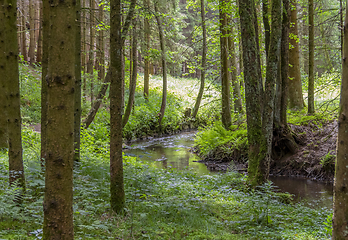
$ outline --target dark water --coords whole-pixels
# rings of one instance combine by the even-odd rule
[[[210,173],[204,164],[196,162],[200,159],[194,154],[189,151],[194,143],[195,132],[184,132],[173,136],[158,138],[145,141],[134,142],[130,145],[131,149],[124,150],[125,154],[138,157],[152,165],[161,168],[173,167],[181,170],[189,168],[200,174]],[[270,180],[283,192],[293,193],[295,202],[303,202],[311,206],[332,207],[332,198],[333,192],[332,185],[306,179],[302,179],[289,177],[271,177]]]

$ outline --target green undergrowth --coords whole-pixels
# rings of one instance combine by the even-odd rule
[[[252,189],[247,186],[245,176],[230,171],[225,174],[198,175],[190,171],[178,171],[174,169],[157,169],[131,157],[124,157],[124,172],[126,199],[126,206],[122,215],[117,215],[110,213],[109,195],[109,154],[107,141],[102,138],[104,129],[99,129],[101,132],[96,145],[90,131],[83,131],[81,153],[82,158],[79,166],[74,172],[74,195],[73,204],[75,239],[212,239],[324,239],[329,238],[328,220],[330,216],[330,210],[325,208],[315,210],[299,204],[286,204],[288,197],[274,193],[272,185],[268,183],[257,189]],[[27,193],[21,206],[16,206],[13,202],[13,194],[17,189],[8,187],[8,166],[6,152],[0,152],[0,183],[2,187],[0,191],[0,239],[40,239],[42,235],[44,178],[39,163],[39,135],[24,127],[23,133],[24,147],[24,158],[27,187]]]

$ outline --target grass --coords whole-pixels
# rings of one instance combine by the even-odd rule
[[[83,131],[82,138],[82,160],[79,168],[74,171],[74,219],[75,239],[113,239],[117,237],[123,239],[324,239],[329,237],[325,225],[331,209],[312,209],[299,204],[284,204],[281,196],[273,193],[271,184],[267,184],[259,189],[253,190],[248,187],[244,176],[234,172],[229,172],[225,174],[198,175],[189,171],[178,171],[174,169],[157,169],[131,157],[125,157],[125,178],[126,206],[124,215],[115,215],[110,212],[109,195],[109,158],[108,145],[102,133],[94,135],[92,130]],[[42,234],[43,211],[42,207],[44,183],[39,162],[39,135],[28,128],[24,128],[23,136],[25,140],[24,149],[25,169],[27,181],[27,194],[21,209],[12,202],[14,188],[8,187],[8,166],[6,152],[0,153],[0,183],[3,187],[0,192],[0,237],[6,239],[38,239]],[[98,146],[93,142],[99,142]]]

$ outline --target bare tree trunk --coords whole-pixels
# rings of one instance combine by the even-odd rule
[[[7,100],[5,109],[7,116],[8,145],[9,147],[8,153],[9,159],[9,178],[10,186],[16,182],[21,189],[17,196],[16,200],[20,202],[25,191],[25,179],[22,154],[21,122],[20,103],[19,75],[18,62],[18,52],[17,29],[16,23],[17,17],[16,0],[4,0],[1,5],[4,20],[1,21],[4,26],[3,31],[5,39],[4,51],[6,62],[4,66],[5,68],[5,78],[3,76]]]
[[[98,79],[100,80],[104,79],[105,75],[105,59],[104,54],[105,56],[104,47],[104,30],[101,30],[97,32],[99,33],[98,37],[98,47],[97,51],[98,54],[96,64],[96,68],[98,68]],[[99,21],[104,21],[104,10],[103,5],[100,5],[99,8]]]
[[[21,0],[21,24],[22,28],[21,37],[21,53],[23,56],[24,61],[28,61],[27,47],[26,42],[26,27],[25,10],[26,10],[25,5],[25,0]]]
[[[88,77],[89,75],[90,85],[90,90],[91,106],[93,106],[94,96],[94,39],[95,35],[94,22],[94,14],[95,4],[95,0],[90,0],[90,26],[89,24],[90,30],[90,40],[89,57],[87,69]]]
[[[308,0],[308,5],[309,13],[308,11],[309,29],[309,63],[308,92],[308,114],[312,114],[315,112],[314,101],[314,7],[313,0]]]
[[[29,0],[29,10],[30,32],[29,30],[30,39],[29,52],[30,64],[33,64],[35,61],[35,48],[36,44],[35,37],[35,5],[34,0]]]
[[[162,97],[162,101],[160,111],[158,115],[159,115],[159,120],[158,120],[160,128],[161,128],[161,123],[165,113],[166,104],[167,92],[167,69],[166,56],[166,52],[164,42],[164,35],[163,33],[161,19],[159,15],[158,8],[157,4],[158,4],[157,0],[155,0],[155,19],[156,17],[159,33],[161,51],[162,67],[163,84]]]
[[[82,38],[82,61],[81,66],[85,76],[83,77],[82,90],[82,100],[84,104],[86,102],[87,92],[87,83],[86,79],[87,63],[87,45],[86,43],[87,39],[86,34],[87,36],[87,32],[86,5],[86,1],[84,0],[82,2],[82,34],[81,32]]]
[[[43,62],[42,61],[42,31],[43,7],[43,1],[40,1],[38,2],[39,6],[39,14],[38,31],[38,41],[37,52],[36,61],[39,63]]]
[[[347,59],[348,55],[348,4],[346,10],[346,14],[344,26],[344,38],[343,51],[342,70],[341,93],[338,122],[337,154],[335,170],[334,195],[334,203],[333,222],[332,239],[339,240],[347,239],[348,206],[348,190],[347,186],[348,184],[347,171],[348,161],[347,157],[348,147],[348,117],[347,119],[348,111],[348,63]]]
[[[232,19],[229,18],[228,24],[229,23],[230,25],[228,31],[228,35],[229,59],[229,70],[232,82],[233,94],[234,108],[234,112],[237,113],[242,113],[243,111],[242,102],[239,83],[237,79],[236,57],[235,50],[235,46],[233,34],[233,24]]]
[[[138,74],[137,69],[137,45],[136,26],[136,21],[137,20],[133,19],[133,28],[132,47],[132,73],[131,80],[129,86],[129,94],[128,103],[124,114],[122,120],[122,126],[124,127],[127,123],[130,116],[134,101],[136,85],[137,75]]]
[[[75,59],[76,27],[71,27],[76,25],[76,0],[53,0],[49,6],[49,44],[48,69],[46,81],[47,87],[48,104],[47,119],[47,153],[45,165],[46,169],[45,174],[44,215],[43,234],[43,239],[64,239],[68,240],[74,238],[73,221],[73,177],[74,143],[74,98],[75,94],[74,90],[75,84]]]
[[[144,0],[144,5],[147,9],[145,14],[144,23],[145,46],[144,63],[144,95],[145,99],[148,99],[149,93],[149,82],[150,62],[149,58],[150,42],[150,25],[148,17],[149,16],[150,6],[149,0]]]
[[[230,128],[231,122],[230,96],[230,83],[229,74],[228,47],[227,26],[227,17],[226,13],[224,9],[226,4],[225,0],[219,0],[219,6],[220,28],[220,37],[221,59],[221,81],[222,91],[221,95],[222,103],[222,111],[221,116],[222,122],[226,130]]]
[[[290,31],[291,35],[290,39],[289,62],[290,66],[289,69],[289,79],[290,77],[289,86],[289,108],[294,109],[300,110],[304,108],[304,103],[302,91],[301,74],[300,66],[299,47],[299,35],[298,28],[296,0],[291,0],[291,24]]]
[[[81,0],[76,0],[76,22],[75,26],[76,30],[75,39],[75,77],[74,90],[75,88],[74,97],[74,161],[79,163],[80,159],[80,142],[81,120]]]
[[[205,12],[205,8],[204,1],[206,0],[201,0],[201,15],[202,27],[202,31],[203,37],[202,35],[203,40],[202,51],[202,56],[201,75],[201,82],[199,91],[194,108],[193,109],[192,118],[196,118],[201,101],[203,95],[205,82],[206,64],[207,47],[206,34],[206,29]]]

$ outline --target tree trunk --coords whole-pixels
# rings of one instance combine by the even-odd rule
[[[75,163],[80,161],[80,142],[81,120],[81,0],[76,0],[76,22],[75,26],[76,30],[75,41],[75,80],[74,89],[75,87],[74,102],[75,106],[74,107],[74,158]]]
[[[76,27],[76,8],[76,0],[55,0],[50,2],[49,13],[50,24],[49,35],[49,50],[47,80],[47,99],[48,103],[47,120],[47,148],[45,180],[44,213],[43,239],[74,239],[73,224],[73,171],[74,149],[74,100],[75,94],[74,89],[75,85]]]
[[[9,148],[8,152],[9,160],[9,181],[11,185],[18,180],[18,186],[22,189],[18,196],[18,201],[21,201],[22,196],[25,191],[25,180],[22,153],[21,126],[20,101],[19,82],[18,57],[18,52],[17,29],[16,23],[17,17],[16,0],[3,0],[4,8],[4,18],[3,25],[4,23],[5,49],[5,57],[6,61],[5,68],[5,84],[7,103],[6,109],[7,117],[8,142]]]
[[[248,157],[249,157],[248,174],[249,182],[253,185],[261,184],[265,178],[261,169],[263,158],[260,154],[261,144],[264,141],[262,132],[261,107],[261,98],[262,94],[260,90],[260,82],[263,80],[259,74],[258,52],[257,54],[258,49],[255,34],[256,36],[254,21],[256,22],[253,8],[255,7],[254,0],[239,0],[239,11],[241,27],[241,33],[243,52],[244,79],[245,85],[246,114],[247,116],[247,134],[249,146]]]
[[[219,0],[219,7],[220,29],[220,38],[221,60],[221,81],[222,91],[221,95],[222,103],[222,110],[221,117],[224,127],[228,130],[231,125],[231,120],[230,97],[230,85],[229,72],[228,67],[229,69],[228,52],[228,44],[227,29],[226,31],[227,25],[226,4],[225,0]]]
[[[126,108],[125,113],[122,119],[122,126],[124,127],[127,123],[133,106],[135,94],[137,76],[138,72],[137,71],[137,45],[136,26],[136,21],[137,20],[133,19],[133,28],[132,47],[132,73],[131,80],[129,86],[129,94],[128,103]]]
[[[309,47],[308,45],[309,51],[309,70],[308,76],[309,74],[308,81],[308,114],[314,114],[315,110],[314,105],[314,7],[313,0],[308,0],[308,11],[309,31]]]
[[[207,47],[206,36],[206,27],[205,14],[205,10],[204,1],[206,0],[201,0],[201,15],[202,27],[202,31],[203,37],[202,35],[203,40],[202,51],[202,56],[201,75],[201,79],[199,92],[197,97],[195,105],[193,109],[192,118],[196,118],[201,101],[203,95],[205,82],[206,64]]]
[[[26,10],[25,5],[25,0],[21,0],[21,8],[22,6],[21,12],[22,10],[21,21],[22,28],[21,37],[21,53],[23,56],[24,61],[28,61],[28,57],[26,41],[26,27],[25,10]]]
[[[231,19],[229,19],[228,23],[229,22],[230,26],[228,30],[228,37],[229,57],[229,70],[232,82],[233,91],[234,111],[236,113],[242,113],[243,111],[241,95],[240,90],[240,85],[237,78],[236,57],[235,50],[235,46],[233,34],[233,23]]]
[[[37,4],[39,4],[39,9],[40,7],[39,13],[40,13],[39,17],[38,28],[38,39],[37,52],[36,61],[39,63],[43,62],[42,61],[42,31],[43,7],[43,2],[41,1]]]
[[[145,12],[144,23],[145,46],[144,63],[144,96],[148,101],[149,93],[149,88],[150,62],[149,58],[150,44],[150,33],[151,35],[150,29],[150,25],[148,17],[149,16],[150,6],[149,0],[144,0],[144,5],[147,9],[146,14]]]
[[[95,0],[90,0],[90,26],[89,24],[90,30],[90,39],[89,58],[88,62],[87,71],[89,77],[90,83],[90,96],[91,106],[93,106],[94,96],[94,39],[95,35],[94,22],[94,14],[95,4]]]
[[[101,30],[97,33],[99,33],[98,40],[98,55],[97,60],[96,67],[98,67],[98,79],[101,81],[105,76],[105,63],[104,40],[104,30]],[[103,5],[102,3],[99,7],[99,22],[103,22],[104,20],[104,10]]]
[[[162,97],[162,101],[160,110],[159,114],[159,118],[158,122],[161,129],[161,123],[165,113],[166,104],[167,92],[167,79],[166,52],[164,42],[164,35],[163,33],[161,19],[159,15],[158,8],[157,4],[158,4],[157,0],[155,0],[155,5],[154,3],[155,9],[155,19],[156,17],[159,33],[160,44],[161,50],[162,68],[163,84]]]
[[[302,91],[301,74],[300,66],[299,47],[299,37],[298,28],[297,13],[296,0],[291,0],[291,15],[290,40],[289,61],[289,79],[290,77],[289,84],[289,109],[295,109],[300,110],[304,108],[304,103]]]
[[[266,57],[267,59],[269,46],[270,40],[270,32],[269,15],[269,0],[262,0],[262,4],[263,8],[262,9],[263,21],[265,32],[265,45]]]
[[[86,44],[87,39],[86,34],[87,36],[87,32],[86,5],[86,1],[84,0],[82,2],[82,34],[81,32],[82,38],[82,61],[81,66],[84,73],[84,75],[86,75],[87,67],[87,42]],[[83,103],[86,103],[87,93],[87,83],[86,76],[83,77],[82,90],[82,99]]]
[[[29,19],[30,29],[29,33],[30,37],[29,52],[30,64],[33,64],[35,61],[35,48],[36,44],[35,37],[35,5],[34,0],[29,0]]]
[[[7,98],[6,89],[6,81],[5,77],[1,77],[0,80],[0,92],[3,94],[0,94],[0,150],[8,147],[7,123],[7,113],[6,108],[8,104],[9,103],[6,103]],[[0,44],[0,76],[6,76],[6,53],[5,55],[6,48],[5,44]],[[5,43],[6,38],[5,33],[5,25],[0,23],[0,41],[1,43]],[[0,22],[2,23],[5,21],[4,8],[3,3],[0,3]]]
[[[47,100],[47,79],[48,61],[49,39],[49,6],[50,6],[48,1],[43,1],[43,9],[42,32],[43,42],[42,67],[41,92],[41,162],[43,167],[46,159],[47,151],[46,143],[47,141],[47,107],[48,109]]]
[[[266,145],[261,147],[260,155],[264,155],[263,164],[261,164],[261,171],[264,178],[263,182],[268,178],[270,166],[272,149],[273,125],[274,110],[275,83],[275,79],[277,79],[279,63],[281,36],[282,23],[281,18],[281,0],[272,0],[271,28],[270,41],[268,51],[266,73],[265,90],[263,107],[262,128],[263,134],[266,140]]]
[[[348,111],[348,48],[348,4],[346,10],[346,14],[344,26],[344,38],[343,53],[342,70],[341,93],[338,122],[337,156],[336,159],[334,188],[334,201],[333,224],[332,239],[339,240],[347,239],[348,206],[348,178],[346,178],[348,162],[347,156],[348,148],[348,117],[347,119]]]

